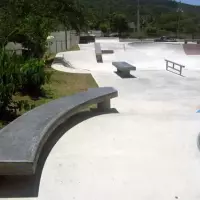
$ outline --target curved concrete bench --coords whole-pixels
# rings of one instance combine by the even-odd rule
[[[0,131],[0,175],[33,175],[36,169],[38,160],[43,147],[49,138],[52,134],[56,134],[55,129],[60,125],[67,121],[71,116],[75,114],[82,109],[91,104],[97,104],[99,109],[105,110],[110,108],[110,99],[118,96],[118,92],[113,88],[94,88],[87,90],[89,91],[79,93],[72,96],[64,97],[38,107],[26,113],[5,127]]]

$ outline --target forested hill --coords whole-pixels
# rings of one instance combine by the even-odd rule
[[[105,11],[110,9],[112,11],[123,12],[128,15],[133,14],[137,8],[137,4],[138,0],[80,0],[80,2],[90,9],[95,9]],[[167,12],[174,11],[178,8],[179,4],[177,1],[171,0],[140,0],[140,5],[143,13],[146,13],[151,12],[149,13],[155,12],[155,14],[163,12]],[[195,6],[182,3],[180,5],[181,8],[185,9],[186,12],[193,12],[197,13],[200,12],[200,6]]]
[[[194,6],[182,3],[179,4],[178,2],[171,0],[140,0],[141,25],[144,28],[148,27],[152,27],[158,29],[165,30],[171,32],[176,32],[177,26],[177,18],[180,17],[180,25],[179,23],[180,32],[188,33],[189,32],[197,32],[196,28],[197,29],[200,23],[200,6]],[[137,22],[137,0],[80,0],[80,1],[88,11],[89,15],[87,16],[91,26],[98,28],[103,21],[103,27],[106,27],[107,19],[114,13],[118,13],[123,14],[128,22]],[[181,14],[177,10],[181,10]]]

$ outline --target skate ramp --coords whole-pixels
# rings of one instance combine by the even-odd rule
[[[177,62],[186,66],[186,69],[200,69],[199,63],[200,61],[200,45],[194,44],[169,43],[133,43],[128,45],[132,46],[132,50],[125,54],[116,56],[119,59],[126,59],[126,56],[128,60],[132,63],[138,64],[139,68],[145,68],[149,67],[149,69],[164,69],[164,59],[173,60],[171,61]]]
[[[150,56],[163,57],[174,54],[185,55],[182,44],[178,43],[133,43],[128,45],[132,46],[134,50],[135,49],[146,54]]]
[[[184,51],[186,55],[200,55],[200,44],[184,44],[183,47]]]
[[[62,52],[58,54],[64,54],[65,60],[69,62],[74,69],[85,70],[90,72],[95,71],[104,72],[108,72],[112,73],[115,69],[112,65],[112,61],[124,61],[129,63],[137,67],[137,70],[165,70],[166,62],[165,64],[165,59],[172,61],[185,66],[185,70],[189,70],[193,69],[198,70],[200,69],[200,45],[194,44],[172,43],[156,43],[152,42],[138,43],[140,42],[132,43],[123,43],[115,41],[109,40],[98,40],[101,45],[101,49],[109,50],[113,50],[114,54],[103,55],[103,63],[97,63],[96,61],[94,49],[94,43],[84,45],[80,45],[81,49],[80,51],[72,52]]]
[[[130,43],[129,45],[138,50],[146,53],[150,55],[156,55],[161,54],[165,56],[172,54],[185,55],[192,56],[199,55],[200,57],[200,44],[192,44],[174,43]]]

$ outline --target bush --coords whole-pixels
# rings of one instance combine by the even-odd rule
[[[13,102],[13,97],[16,92],[20,92],[28,94],[28,95],[37,97],[42,94],[42,86],[50,80],[51,73],[45,71],[45,65],[44,61],[36,59],[26,60],[21,56],[17,56],[15,53],[7,52],[4,48],[0,48],[0,119],[4,118],[7,114],[16,114],[18,109],[19,111],[23,108],[21,107],[28,106],[23,103],[17,102]]]
[[[27,61],[20,67],[21,85],[21,92],[26,93],[32,95],[36,95],[38,96],[40,94],[42,86],[46,83],[49,82],[51,74],[50,73],[45,71],[45,62],[42,60],[35,59],[31,59]]]
[[[141,32],[137,34],[137,39],[142,40],[146,38],[145,34],[142,32]]]
[[[52,64],[55,58],[56,54],[52,53],[50,53],[46,52],[43,57],[45,64],[46,67],[51,67]]]
[[[152,37],[157,36],[158,36],[158,31],[156,27],[152,27],[150,26],[146,28],[146,34],[149,36],[154,36]]]
[[[5,112],[9,107],[12,103],[12,97],[15,93],[17,90],[19,86],[19,61],[18,57],[14,54],[13,54],[6,52],[4,48],[1,48],[0,51],[0,112],[1,114]]]

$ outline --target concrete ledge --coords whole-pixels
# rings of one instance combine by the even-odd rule
[[[103,63],[102,55],[97,55],[96,53],[96,57],[97,63]]]
[[[135,72],[136,68],[136,67],[131,65],[126,62],[112,62],[112,65],[116,67],[118,70],[123,71],[129,71],[134,70]]]
[[[43,147],[51,135],[56,134],[56,128],[68,120],[72,116],[77,113],[82,109],[92,104],[100,104],[99,108],[103,110],[108,108],[110,104],[110,99],[118,96],[118,92],[113,88],[106,87],[108,88],[97,88],[89,89],[88,91],[79,93],[72,96],[64,97],[41,106],[34,109],[26,113],[11,123],[0,131],[0,175],[31,175],[35,174],[36,169],[39,158]]]
[[[100,43],[94,43],[95,49],[95,51],[97,63],[103,63],[102,55],[102,51],[101,48]]]
[[[131,77],[130,71],[132,70],[136,70],[136,67],[129,64],[130,63],[124,62],[112,62],[112,65],[116,67],[117,69],[117,74],[121,74],[123,78],[124,77]]]
[[[102,54],[113,54],[114,52],[114,50],[102,50]]]
[[[61,57],[60,55],[55,57],[53,61],[52,65],[55,64],[60,64],[66,67],[74,69],[70,63],[71,62],[68,62],[65,58],[63,53]]]

